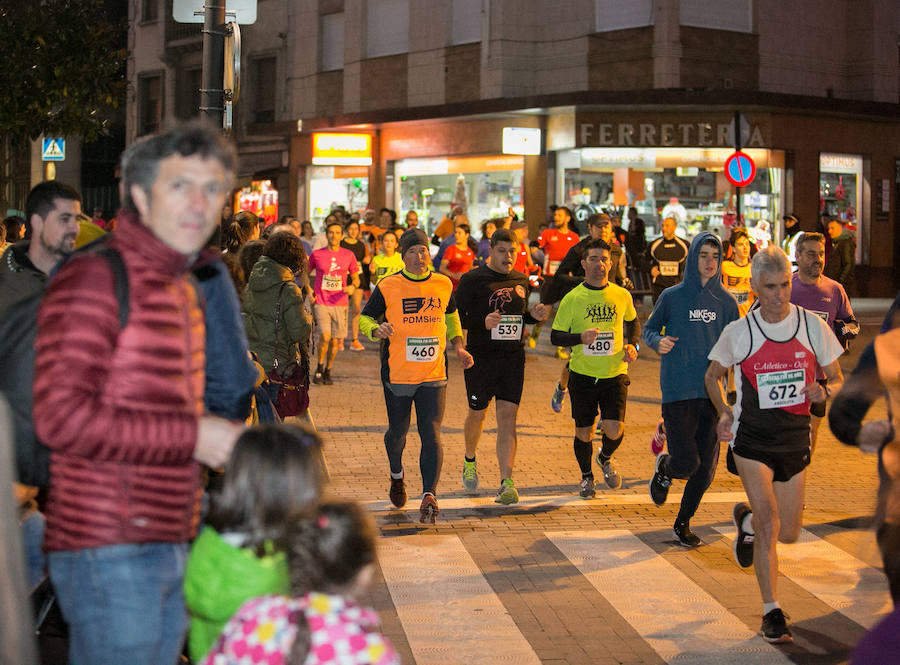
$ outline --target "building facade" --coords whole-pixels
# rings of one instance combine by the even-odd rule
[[[778,240],[783,214],[796,213],[804,229],[813,230],[822,216],[840,217],[857,236],[857,293],[892,296],[900,284],[900,222],[897,203],[900,185],[900,7],[895,0],[635,0],[625,3],[614,0],[258,0],[256,24],[242,26],[242,93],[234,109],[234,135],[241,154],[241,183],[247,201],[277,198],[279,213],[319,221],[333,205],[418,210],[420,218],[439,220],[454,201],[463,201],[473,223],[515,208],[536,231],[550,204],[569,205],[582,217],[593,208],[634,205],[652,228],[672,205],[688,235],[702,228],[724,231],[740,216],[751,231]],[[128,140],[195,113],[199,103],[201,52],[200,26],[173,22],[169,0],[142,0],[132,6]],[[739,191],[724,177],[723,162],[735,147],[735,135],[757,165],[755,178]],[[540,129],[539,154],[504,154],[504,128]]]

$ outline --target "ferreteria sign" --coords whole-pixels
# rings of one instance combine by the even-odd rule
[[[685,114],[639,113],[632,114],[587,112],[575,114],[575,147],[711,147],[734,148],[732,114]],[[742,147],[771,147],[768,118],[743,115]]]

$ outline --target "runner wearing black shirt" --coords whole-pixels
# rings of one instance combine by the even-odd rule
[[[518,502],[518,493],[511,477],[516,448],[516,415],[523,388],[525,359],[523,336],[525,324],[539,322],[547,318],[549,308],[538,303],[530,313],[527,309],[528,280],[525,275],[512,270],[515,254],[512,236],[506,229],[498,229],[491,237],[491,250],[487,264],[463,275],[455,295],[462,326],[467,330],[467,349],[474,359],[474,365],[465,371],[469,408],[465,424],[466,455],[463,470],[463,484],[466,491],[473,492],[479,487],[475,456],[487,408],[492,398],[496,397],[497,433],[497,454],[502,480],[495,501],[504,505]]]

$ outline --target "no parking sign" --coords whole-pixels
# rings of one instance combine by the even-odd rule
[[[756,166],[754,160],[748,154],[738,150],[733,153],[725,160],[724,167],[724,172],[727,179],[736,187],[744,187],[751,183],[754,179],[756,174]]]

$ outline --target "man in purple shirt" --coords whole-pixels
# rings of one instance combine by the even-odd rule
[[[313,383],[329,385],[333,383],[330,372],[339,349],[342,345],[347,332],[349,297],[359,286],[359,266],[353,253],[349,250],[340,246],[343,234],[343,227],[336,221],[329,224],[326,229],[327,247],[316,250],[309,257],[309,271],[315,272],[314,295],[314,313],[317,326],[319,330],[318,363],[313,379]]]
[[[819,233],[801,233],[796,243],[795,256],[797,271],[792,275],[791,303],[802,307],[822,318],[843,344],[859,334],[859,325],[854,317],[848,296],[841,284],[827,277],[823,273],[825,250],[825,237]],[[811,451],[815,449],[819,425],[825,414],[825,402],[811,404]],[[821,383],[825,378],[819,369],[816,379]]]

